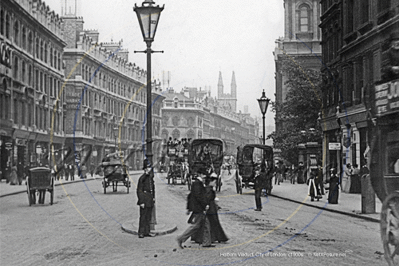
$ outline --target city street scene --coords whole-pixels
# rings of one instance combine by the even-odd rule
[[[168,0],[117,1],[95,0],[3,0],[0,6],[0,265],[366,265],[399,266],[399,0],[271,0],[249,5],[239,0],[198,1]]]

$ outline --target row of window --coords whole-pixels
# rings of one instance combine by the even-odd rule
[[[11,39],[11,35],[13,36],[14,44],[20,47],[37,58],[46,63],[49,63],[51,67],[53,67],[59,70],[61,69],[61,52],[56,49],[52,47],[51,43],[48,45],[46,41],[39,38],[34,39],[33,35],[34,35],[33,31],[29,30],[25,25],[20,25],[21,23],[17,20],[14,22],[13,33],[11,33],[11,27],[10,29],[11,20],[11,16],[2,9],[0,12],[0,34],[6,37],[6,39]],[[32,50],[35,48],[35,51]]]
[[[344,102],[346,107],[363,103],[365,103],[366,97],[370,92],[368,91],[374,82],[381,79],[381,50],[373,51],[357,58],[352,62],[345,64],[342,69],[342,84],[338,81],[336,77],[328,82],[324,96],[324,106],[337,106],[340,102]],[[333,73],[328,73],[327,75],[335,74]]]
[[[57,98],[62,84],[60,79],[51,75],[44,73],[37,68],[35,71],[36,76],[35,81],[35,90],[42,92],[51,97]],[[12,65],[13,71],[13,75],[14,79],[28,85],[28,86],[33,87],[33,68],[31,64],[25,62],[25,60],[19,60],[19,56],[14,56],[14,60]]]
[[[106,75],[101,73],[97,73],[93,76],[94,73],[92,67],[82,63],[81,67],[81,71],[82,79],[87,81],[102,88],[107,88],[111,92],[130,99],[135,95],[134,100],[140,102],[145,103],[146,97],[146,90],[142,88],[138,91],[140,89],[130,87],[126,88],[126,85],[119,81],[115,79],[107,77]]]
[[[39,129],[43,130],[47,130],[51,125],[52,118],[54,115],[54,123],[53,132],[57,133],[62,132],[63,128],[62,123],[62,115],[58,112],[53,112],[47,108],[42,105],[34,105],[33,98],[29,98],[22,100],[14,97],[13,104],[13,112],[11,112],[11,105],[10,96],[2,90],[0,93],[0,118],[5,120],[12,119],[14,124],[27,127],[31,127],[34,125]],[[11,113],[13,115],[11,118]],[[34,113],[36,115],[34,118]]]

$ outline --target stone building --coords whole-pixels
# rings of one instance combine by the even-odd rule
[[[364,166],[368,148],[367,121],[370,117],[371,106],[375,104],[374,94],[376,85],[384,82],[383,69],[389,60],[387,53],[391,34],[399,30],[399,0],[352,0],[348,1],[336,0],[324,0],[320,3],[322,7],[321,21],[323,56],[323,104],[322,127],[324,136],[323,145],[323,152],[326,156],[326,167],[337,167],[338,171],[342,171],[344,165],[348,163],[355,164]]]
[[[29,1],[25,0],[5,0],[0,2],[0,118],[0,163],[1,179],[9,176],[11,167],[16,165],[19,177],[24,175],[24,168],[39,165],[47,165],[51,163],[49,157],[50,149],[54,148],[55,159],[60,158],[64,137],[65,122],[64,117],[64,99],[60,93],[64,79],[63,58],[63,50],[66,45],[61,30],[62,21],[59,16],[46,5],[44,1],[38,0]]]
[[[164,143],[170,138],[179,140],[183,138],[191,139],[202,138],[220,138],[224,140],[227,148],[226,152],[231,155],[235,155],[237,146],[252,143],[259,143],[259,124],[248,114],[237,113],[233,112],[217,99],[211,97],[210,93],[196,88],[183,88],[181,92],[177,92],[171,89],[164,93],[165,98],[162,109],[162,131],[161,135]]]
[[[298,65],[304,69],[308,68],[320,70],[321,64],[321,32],[319,28],[320,16],[320,5],[318,0],[284,0],[284,36],[276,40],[276,47],[274,52],[275,62],[276,101],[277,105],[284,102],[289,88],[285,85],[286,77],[282,70],[285,60],[295,60]],[[276,122],[276,132],[280,131],[284,125]],[[276,118],[280,117],[280,111],[277,107],[276,112]]]
[[[66,102],[66,119],[67,123],[65,129],[66,136],[65,145],[74,146],[77,151],[86,150],[86,145],[93,149],[90,163],[92,167],[98,166],[105,154],[122,151],[125,157],[129,156],[128,165],[134,169],[141,169],[142,161],[144,157],[143,150],[145,143],[146,97],[146,71],[128,60],[128,51],[122,48],[122,41],[109,43],[99,42],[99,33],[95,30],[84,30],[83,25],[83,18],[69,13],[62,17],[63,23],[63,29],[67,43],[64,53],[64,58],[66,66],[64,91]],[[153,154],[159,154],[161,147],[160,137],[161,109],[163,97],[158,84],[154,83],[153,88],[152,99],[157,99],[152,107],[153,121]],[[158,160],[155,155],[154,161]]]

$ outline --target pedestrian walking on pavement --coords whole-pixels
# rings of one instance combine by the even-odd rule
[[[342,192],[349,193],[351,184],[351,179],[352,171],[353,171],[350,163],[348,163],[344,171],[344,175],[342,179],[342,188],[341,186]]]
[[[153,172],[152,167],[146,158],[143,165],[144,174],[140,176],[137,185],[137,189],[136,191],[138,199],[137,203],[140,207],[140,211],[139,226],[138,232],[139,238],[150,237],[155,235],[150,234],[150,224],[152,212],[155,203],[154,192],[155,186],[154,188]]]
[[[14,164],[14,167],[13,165],[11,169],[10,180],[10,185],[18,185],[19,183],[17,171],[17,168]]]
[[[335,168],[331,168],[330,171],[329,190],[328,199],[328,203],[333,204],[338,204],[339,190],[339,176],[338,178],[337,172]]]
[[[316,184],[317,172],[317,167],[313,168],[311,166],[310,171],[310,176],[308,180],[307,179],[308,185],[308,194],[311,198],[311,202],[312,200],[313,202],[316,197],[318,202],[320,198]]]
[[[187,213],[188,215],[191,211],[191,215],[188,221],[190,225],[181,235],[177,237],[176,241],[177,240],[179,247],[183,249],[183,243],[190,237],[194,236],[194,238],[198,236],[198,232],[200,232],[204,223],[205,219],[206,212],[209,208],[208,202],[205,196],[205,188],[202,179],[205,173],[200,173],[201,176],[198,176],[194,181],[192,185],[190,194],[188,195],[187,202]]]
[[[360,173],[360,169],[359,169],[357,164],[354,164],[353,167],[353,171],[351,177],[351,184],[349,192],[352,193],[361,193],[361,184]]]
[[[303,162],[299,162],[298,166],[297,175],[297,183],[300,184],[301,184],[305,183],[304,172],[304,166]]]

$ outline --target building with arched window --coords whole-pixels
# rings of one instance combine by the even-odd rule
[[[288,88],[285,84],[286,78],[282,70],[282,66],[285,60],[291,60],[292,58],[302,67],[320,70],[321,66],[321,32],[319,27],[320,19],[320,1],[316,0],[284,0],[284,36],[276,40],[276,47],[274,53],[275,58],[276,98],[277,105],[285,101],[288,90]],[[276,122],[276,131],[282,130],[283,125]],[[276,117],[280,117],[280,113],[277,107],[276,112]]]
[[[64,79],[64,73],[60,64],[52,65],[47,61],[49,48],[41,49],[43,47],[49,47],[58,54],[58,58],[62,58],[63,50],[66,44],[63,39],[61,29],[61,20],[58,15],[51,11],[44,1],[21,1],[7,0],[0,3],[0,70],[0,166],[1,178],[7,178],[12,166],[17,166],[18,175],[22,177],[26,167],[50,164],[49,153],[51,148],[57,149],[62,148],[64,137],[64,122],[63,99],[56,96]],[[56,160],[61,154],[56,153]]]

